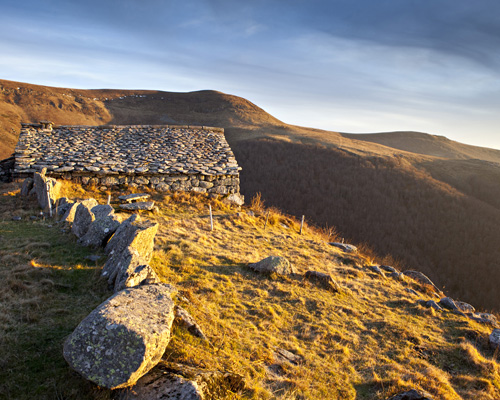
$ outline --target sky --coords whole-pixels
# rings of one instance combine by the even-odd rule
[[[52,86],[85,89],[146,89],[182,92],[210,89],[244,97],[286,123],[343,132],[364,133],[405,130],[441,135],[465,143],[500,149],[500,0],[282,0],[84,0],[0,0],[0,79]]]

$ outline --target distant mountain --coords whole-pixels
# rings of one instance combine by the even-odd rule
[[[367,134],[342,134],[342,136],[351,139],[380,144],[388,147],[418,154],[450,159],[479,159],[487,161],[500,162],[500,150],[491,149],[463,144],[449,139],[443,136],[431,135],[419,132],[402,131],[400,132],[390,132]]]
[[[397,263],[401,268],[418,269],[429,275],[439,285],[445,285],[451,295],[485,308],[500,308],[500,292],[496,289],[500,277],[500,177],[500,151],[462,144],[443,137],[416,132],[394,132],[362,135],[333,132],[289,125],[278,120],[247,100],[215,91],[203,91],[187,93],[136,90],[82,90],[47,87],[0,80],[0,158],[12,154],[19,131],[19,123],[50,120],[57,124],[192,124],[223,127],[242,168],[241,187],[248,200],[259,191],[268,205],[277,207],[322,226],[334,226],[348,240],[367,244],[385,263]]]

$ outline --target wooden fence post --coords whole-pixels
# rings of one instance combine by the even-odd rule
[[[210,221],[211,231],[213,231],[213,221],[212,210],[211,205],[209,205]]]
[[[266,229],[266,228],[268,221],[270,211],[268,210],[266,214],[266,218],[264,228],[265,231]]]
[[[304,219],[305,217],[303,214],[302,216],[300,228],[299,234],[302,234],[303,227],[304,223]]]

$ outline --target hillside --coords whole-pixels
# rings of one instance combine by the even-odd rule
[[[437,400],[492,400],[500,397],[500,365],[487,340],[493,328],[449,311],[436,311],[418,304],[419,300],[439,299],[433,289],[409,278],[395,279],[370,268],[378,262],[365,252],[346,253],[328,244],[336,236],[306,226],[301,235],[298,221],[271,209],[265,209],[257,198],[240,210],[200,195],[151,193],[160,211],[140,217],[160,222],[160,229],[155,240],[155,249],[151,265],[164,282],[173,284],[180,290],[176,300],[197,320],[208,338],[208,343],[191,335],[182,327],[176,327],[162,359],[208,370],[223,370],[237,373],[244,377],[245,389],[232,395],[231,399],[276,399],[280,400],[331,399],[382,400],[400,392],[414,388],[427,391]],[[3,185],[0,194],[0,294],[0,350],[2,354],[2,371],[0,375],[0,393],[12,399],[113,399],[116,393],[95,386],[70,370],[62,356],[62,342],[86,315],[112,293],[100,273],[106,259],[101,252],[79,246],[69,232],[51,219],[36,218],[40,211],[34,201],[19,198],[18,184]],[[249,269],[249,265],[269,255],[285,256],[297,270],[296,276],[262,275]],[[302,278],[308,269],[330,274],[341,287],[341,292],[333,293]],[[108,199],[105,193],[84,190],[79,186],[66,184],[63,193],[72,199],[94,197],[102,204]],[[209,203],[214,211],[214,231],[210,230],[207,210]],[[91,254],[103,256],[95,262],[88,259]],[[112,193],[113,202],[119,193]]]
[[[0,80],[0,95],[2,154],[8,156],[13,148],[19,121],[34,121],[48,119],[60,124],[184,123],[222,126],[240,164],[243,168],[241,187],[243,194],[250,198],[260,192],[268,205],[279,208],[298,217],[305,215],[307,220],[320,226],[333,226],[348,240],[369,245],[375,253],[409,268],[422,270],[453,295],[487,309],[499,309],[500,295],[496,283],[500,277],[499,235],[500,189],[496,183],[500,177],[499,151],[460,144],[442,137],[415,132],[400,132],[369,135],[353,135],[288,125],[274,118],[247,100],[213,91],[186,93],[172,93],[155,91],[81,90],[45,87]]]

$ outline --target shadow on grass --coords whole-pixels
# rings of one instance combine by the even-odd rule
[[[101,390],[69,369],[62,355],[63,341],[91,311],[111,294],[99,277],[101,265],[84,258],[96,252],[78,245],[71,234],[61,232],[60,227],[50,221],[31,221],[27,218],[20,221],[0,221],[0,315],[0,351],[2,355],[0,364],[0,393],[8,398],[17,399],[51,399],[55,398],[82,399],[109,398],[109,391]]]

